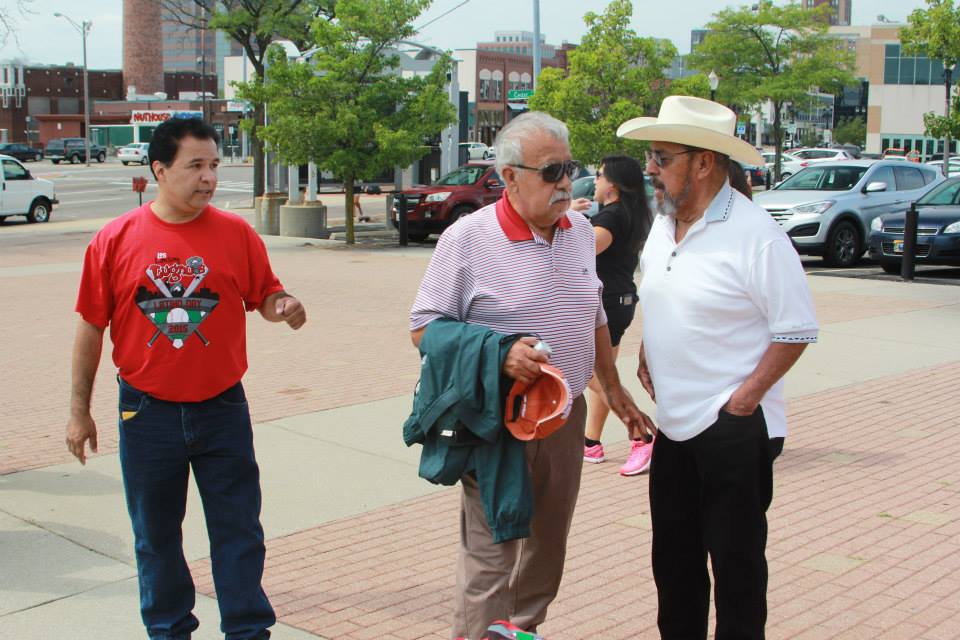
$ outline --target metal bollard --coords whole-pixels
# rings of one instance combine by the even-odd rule
[[[397,204],[399,241],[399,245],[404,247],[408,245],[408,232],[407,209],[407,196],[401,192],[394,197]]]
[[[901,276],[903,280],[914,280],[917,235],[918,217],[917,203],[913,202],[905,215],[903,252],[901,266]]]

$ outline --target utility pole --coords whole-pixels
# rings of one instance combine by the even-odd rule
[[[534,35],[533,58],[533,85],[534,91],[536,91],[541,68],[540,21],[540,11],[539,0],[532,0],[533,4],[533,23]]]
[[[201,82],[200,82],[202,106],[202,120],[207,121],[207,101],[205,87],[206,65],[206,30],[207,20],[205,7],[201,7],[202,16],[201,37]]]
[[[955,63],[951,62],[944,64],[944,74],[946,94],[945,103],[945,118],[947,125],[945,135],[945,142],[943,158],[943,174],[947,179],[950,175],[950,151],[951,139],[949,129],[950,105],[951,100],[952,78],[952,73],[955,67]]]
[[[53,16],[64,18],[76,29],[80,32],[82,37],[83,57],[83,85],[84,97],[85,157],[86,166],[90,167],[90,145],[89,141],[90,129],[90,114],[87,51],[87,36],[92,26],[92,22],[88,20],[82,21],[79,25],[72,19],[68,16],[59,12],[55,12]]]

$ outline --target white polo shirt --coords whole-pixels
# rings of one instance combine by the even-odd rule
[[[640,260],[644,276],[638,293],[643,313],[644,349],[656,393],[658,428],[673,441],[684,441],[697,436],[717,420],[719,411],[755,368],[772,342],[816,342],[818,329],[811,297],[800,260],[788,237],[766,211],[726,184],[679,244],[675,243],[675,220],[662,214],[655,219]],[[770,437],[786,436],[786,418],[781,378],[760,401]]]

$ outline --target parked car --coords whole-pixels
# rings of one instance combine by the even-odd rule
[[[809,165],[809,161],[802,160],[789,153],[781,153],[781,174],[780,179],[784,180]],[[774,171],[776,154],[773,152],[761,152],[763,157],[768,171],[772,173]]]
[[[57,204],[54,182],[34,177],[19,161],[10,156],[0,155],[0,164],[3,168],[0,172],[0,222],[9,216],[22,215],[30,222],[47,222],[53,209],[53,205]]]
[[[573,200],[580,198],[585,198],[594,200],[596,176],[587,175],[583,177],[575,179],[572,184],[571,196]],[[644,175],[644,185],[649,208],[652,213],[655,209],[654,202],[655,193],[649,176]],[[597,214],[599,210],[598,204],[594,201],[592,205],[587,211],[583,212],[586,217],[590,218]]]
[[[149,163],[148,153],[149,143],[132,143],[118,149],[117,154],[118,159],[126,166],[131,163],[135,163],[145,165]]]
[[[853,160],[852,156],[844,149],[819,148],[807,148],[792,151],[791,154],[795,157],[812,163],[819,162],[839,160]]]
[[[960,176],[940,183],[917,200],[918,212],[916,264],[926,264],[960,266]],[[905,213],[895,213],[876,218],[872,221],[869,239],[869,255],[879,261],[882,268],[888,273],[900,273],[903,251],[905,219]]]
[[[951,175],[960,174],[960,157],[951,157],[949,164],[950,173]],[[926,164],[933,167],[942,173],[944,161],[942,160],[935,160],[927,162]]]
[[[461,148],[466,148],[468,153],[468,160],[486,160],[495,156],[493,149],[481,142],[463,142],[459,144]]]
[[[768,211],[784,228],[799,253],[822,255],[829,266],[847,267],[856,263],[865,252],[871,223],[879,215],[905,212],[910,203],[925,193],[931,185],[945,180],[935,169],[926,166],[895,161],[848,161],[813,164],[770,190],[756,195],[754,200]]]
[[[862,148],[858,145],[851,143],[833,143],[828,146],[832,149],[839,149],[844,150],[854,159],[861,159],[862,155]]]
[[[422,242],[431,233],[441,233],[459,218],[496,201],[503,192],[504,183],[497,173],[493,162],[475,161],[462,166],[443,176],[432,185],[416,185],[400,192],[405,196],[409,239]],[[400,197],[396,194],[391,218],[394,226],[399,228],[399,216]]]
[[[65,160],[75,164],[86,161],[86,151],[84,138],[55,138],[48,141],[43,155],[56,165]],[[106,151],[103,147],[91,142],[89,146],[91,158],[100,163],[104,162],[106,158]]]
[[[751,187],[762,186],[766,185],[766,180],[767,170],[765,166],[752,165],[741,162],[739,162],[750,182]]]
[[[28,145],[19,143],[4,143],[0,145],[0,154],[13,157],[23,162],[32,161],[40,161],[43,157],[43,151],[33,148]]]
[[[882,159],[892,159],[896,160],[898,159],[913,162],[920,162],[920,153],[916,150],[907,151],[901,148],[888,148],[883,151]]]

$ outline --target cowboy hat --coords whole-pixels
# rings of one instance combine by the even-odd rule
[[[764,166],[764,160],[758,151],[751,145],[735,136],[737,121],[736,113],[724,106],[709,100],[688,96],[669,96],[663,100],[657,118],[639,117],[624,122],[617,130],[617,136],[635,140],[667,142],[719,152],[746,164]]]
[[[546,364],[540,364],[541,374],[529,385],[516,380],[509,393],[505,408],[505,425],[516,439],[526,441],[547,437],[565,424],[569,416],[573,399],[569,385],[562,372],[556,367]]]

